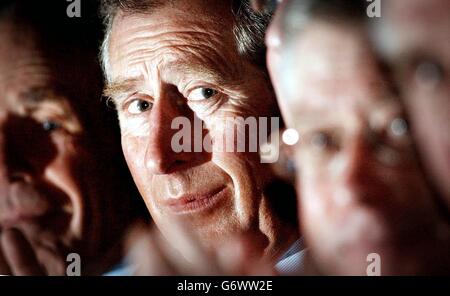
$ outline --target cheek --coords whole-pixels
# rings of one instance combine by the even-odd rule
[[[264,170],[251,163],[247,157],[243,153],[239,154],[235,153],[214,153],[213,155],[212,162],[229,178],[233,195],[232,208],[233,214],[238,220],[240,224],[249,227],[254,221],[252,220],[259,208],[258,204],[262,195],[262,187],[261,183],[264,182],[262,177]]]
[[[241,186],[246,183],[251,187],[253,182],[249,177],[252,167],[247,158],[245,158],[243,154],[230,153],[222,152],[217,152],[212,154],[212,162],[224,172],[233,182],[234,186]]]
[[[301,192],[300,190],[300,199],[298,203],[300,219],[300,225],[305,235],[312,245],[321,244],[330,240],[335,234],[335,227],[336,219],[333,210],[332,198],[330,198],[331,193],[328,184],[318,179],[312,178],[302,178],[300,181]]]
[[[125,120],[120,120],[121,134],[122,132],[123,137],[129,137],[144,138],[150,135],[150,124],[147,118],[143,117],[133,117]]]
[[[122,148],[126,162],[131,173],[133,179],[146,205],[149,210],[153,209],[151,201],[153,200],[149,198],[152,194],[152,187],[158,187],[152,184],[150,176],[147,175],[147,171],[145,165],[146,143],[145,138],[125,136],[123,134],[122,139]]]
[[[320,178],[304,176],[300,179],[301,193],[300,202],[300,206],[310,214],[308,215],[319,216],[323,216],[327,211],[328,205],[333,200],[329,197],[332,193],[330,184]]]
[[[253,180],[254,172],[261,172],[262,166],[261,160],[258,152],[259,146],[257,137],[249,137],[249,133],[258,134],[260,131],[256,120],[255,130],[250,130],[247,126],[245,134],[240,133],[232,121],[234,117],[229,117],[231,120],[227,122],[225,113],[222,117],[218,117],[213,121],[207,121],[205,126],[210,126],[209,133],[213,140],[212,151],[212,161],[229,175],[233,180],[242,179],[253,184]],[[256,148],[256,152],[248,152],[250,146]],[[243,141],[239,142],[236,138],[240,137]],[[271,122],[266,123],[270,127]],[[241,150],[246,152],[236,152]],[[251,140],[255,142],[250,143]],[[232,114],[231,116],[236,116]]]
[[[218,141],[214,141],[211,157],[211,161],[225,174],[231,179],[234,187],[235,195],[240,202],[244,202],[255,199],[254,197],[259,196],[264,180],[264,172],[266,172],[261,164],[259,154],[256,152],[252,153],[236,152],[237,150],[236,140],[227,136],[232,133],[227,131],[225,126],[221,123],[221,126],[217,125],[213,130],[210,130],[211,136],[215,139],[224,139],[222,142]],[[226,152],[228,143],[234,148],[232,148],[234,152]],[[248,140],[248,136],[244,138]],[[254,173],[258,171],[258,175]]]
[[[382,183],[378,184],[376,193],[378,196],[374,194],[374,198],[386,198],[386,207],[390,205],[391,207],[399,209],[398,213],[409,208],[428,208],[432,200],[429,194],[429,188],[425,181],[422,173],[420,172],[418,167],[409,167],[407,168],[401,168],[390,170],[385,170],[385,172],[379,171],[378,178]]]
[[[97,201],[88,198],[95,196],[95,186],[91,183],[96,181],[90,178],[97,175],[95,171],[91,171],[97,166],[94,163],[95,159],[82,147],[75,144],[70,141],[62,141],[56,144],[56,148],[57,152],[55,157],[52,162],[47,165],[43,173],[43,176],[46,182],[59,191],[61,191],[67,199],[62,202],[63,205],[68,206],[73,210],[71,225],[72,230],[79,235],[81,234],[82,225],[85,219],[86,214],[86,208],[96,208],[87,206]]]
[[[146,176],[147,171],[145,166],[146,142],[143,138],[124,136],[122,136],[122,148],[126,162],[134,180],[141,194],[144,194],[147,190],[146,186],[147,174]]]
[[[305,217],[310,217],[311,221],[326,220],[331,217],[331,212],[336,208],[334,195],[336,194],[335,189],[336,187],[332,180],[334,180],[323,166],[311,165],[300,165],[305,163],[305,161],[301,162],[297,161],[297,165],[300,169],[297,174],[298,181],[298,186],[301,190],[299,206],[301,211],[304,213]],[[308,160],[307,164],[312,164]]]
[[[49,162],[44,171],[46,176],[53,176],[57,179],[66,180],[68,181],[63,183],[73,184],[71,186],[81,180],[78,176],[82,174],[84,169],[87,169],[87,165],[93,158],[86,150],[84,147],[66,138],[59,138],[54,141],[54,157],[51,162]]]
[[[130,135],[122,135],[122,150],[124,154],[127,163],[130,169],[133,174],[137,171],[139,171],[145,168],[144,162],[146,149],[145,141],[146,143],[145,138],[129,136]]]
[[[61,153],[58,157],[45,168],[43,175],[47,182],[53,186],[61,190],[74,202],[79,202],[80,197],[81,193],[82,182],[81,177],[81,173],[85,168],[80,164],[76,161],[75,155],[71,155],[67,153]]]
[[[327,170],[327,163],[319,157],[309,150],[309,148],[304,148],[300,147],[296,150],[295,155],[296,167],[299,168],[299,172],[302,178],[308,178],[309,181],[314,179],[321,180],[319,179],[325,180],[325,178],[329,172]],[[302,140],[300,137],[300,141]]]

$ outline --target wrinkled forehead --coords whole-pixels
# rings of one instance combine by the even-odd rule
[[[296,41],[289,45],[286,51],[288,57],[293,59],[297,56],[297,64],[306,67],[325,78],[327,75],[334,76],[336,70],[345,70],[342,74],[347,75],[354,74],[354,68],[358,66],[365,61],[372,59],[370,48],[367,43],[367,39],[363,32],[348,25],[329,22],[313,21],[296,35]]]
[[[232,19],[232,9],[231,0],[175,0],[171,1],[163,1],[159,4],[157,4],[146,11],[139,11],[141,12],[123,10],[119,8],[114,19],[115,24],[119,22],[125,27],[124,29],[134,21],[133,18],[140,19],[146,19],[152,23],[161,25],[160,27],[165,23],[184,23],[188,21],[209,22],[215,23],[218,27],[223,26],[225,22]],[[114,30],[120,31],[120,28],[115,27]],[[194,15],[199,17],[197,19],[193,19]]]
[[[17,58],[20,57],[27,58],[34,55],[41,56],[38,46],[39,38],[38,34],[29,26],[25,24],[19,24],[7,19],[0,19],[0,67],[4,68],[18,63]]]
[[[313,22],[308,25],[296,36],[296,40],[287,48],[283,49],[281,62],[279,82],[283,85],[285,99],[297,102],[302,101],[327,104],[330,99],[335,102],[348,100],[365,101],[378,96],[387,90],[385,78],[379,67],[377,58],[374,54],[366,35],[363,31],[344,24],[336,24],[325,22]]]
[[[54,59],[45,50],[42,46],[39,34],[27,25],[19,24],[4,20],[0,22],[0,109],[12,111],[23,110],[23,108],[31,107],[32,108],[50,103],[55,104],[59,104],[66,109],[70,109],[71,101],[70,90],[69,86],[78,91],[81,100],[83,91],[81,85],[78,85],[79,80],[74,79],[70,80],[63,74],[67,68],[57,70],[56,64],[64,64],[63,61]]]
[[[387,52],[393,54],[402,54],[406,50],[427,51],[431,52],[442,53],[450,58],[450,1],[446,0],[392,0],[383,2],[383,16],[378,25],[377,35],[380,47]]]
[[[109,52],[111,64],[111,71],[114,77],[115,70],[125,63],[129,66],[130,60],[142,54],[150,58],[155,58],[173,60],[178,58],[177,53],[196,55],[200,48],[207,51],[211,54],[210,58],[214,59],[215,48],[227,48],[223,45],[234,45],[232,25],[233,27],[233,17],[231,11],[231,5],[227,5],[228,1],[213,1],[207,5],[198,0],[193,2],[183,1],[175,1],[173,5],[166,4],[156,8],[150,12],[141,14],[119,11],[113,23],[109,46]],[[190,51],[183,50],[187,45],[191,45]],[[164,50],[173,49],[169,52]]]
[[[413,26],[417,29],[431,27],[443,29],[445,24],[449,24],[450,6],[450,2],[447,0],[390,0],[383,4],[383,11],[384,17],[386,17],[398,25],[406,28],[406,26]]]
[[[7,95],[13,93],[17,94],[32,88],[48,84],[51,76],[50,62],[48,58],[44,56],[42,49],[38,46],[37,37],[31,30],[23,26],[16,25],[11,22],[0,21],[0,88],[3,98]]]

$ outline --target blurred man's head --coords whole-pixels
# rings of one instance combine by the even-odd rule
[[[287,1],[281,6],[267,36],[268,50],[268,65],[283,115],[286,119],[288,127],[293,128],[300,135],[298,143],[293,147],[298,174],[298,189],[300,193],[300,207],[299,214],[307,243],[313,256],[322,272],[329,273],[364,274],[367,266],[366,258],[371,253],[378,253],[381,257],[382,273],[415,273],[423,268],[410,263],[417,257],[418,249],[430,239],[436,239],[435,227],[436,215],[431,196],[416,159],[411,139],[401,103],[371,46],[364,19],[365,8],[364,2],[342,1]],[[429,263],[428,253],[424,253],[424,264]]]
[[[450,49],[450,2],[446,0],[394,0],[383,3],[383,16],[378,25],[377,36],[378,46],[390,64],[397,80],[411,121],[411,126],[422,158],[430,178],[434,181],[449,210],[450,208]]]
[[[118,240],[123,229],[129,220],[129,195],[121,184],[128,184],[124,173],[115,171],[120,167],[120,146],[110,125],[115,123],[102,109],[101,94],[101,75],[96,59],[96,48],[99,35],[90,23],[89,31],[82,21],[70,21],[65,14],[65,1],[43,10],[38,5],[26,1],[4,6],[0,14],[0,228],[4,235],[12,228],[17,229],[33,248],[38,259],[51,275],[65,273],[65,260],[68,252],[78,252],[81,256],[83,269],[87,272],[100,272],[108,267],[99,263],[108,256],[107,252]],[[12,236],[3,236],[0,251],[6,258],[16,242],[10,241]],[[119,166],[111,166],[113,157],[119,160],[114,162]]]
[[[116,104],[121,126],[123,151],[136,183],[155,221],[163,232],[177,218],[181,218],[194,228],[208,245],[222,241],[231,233],[255,233],[259,239],[254,242],[263,246],[269,245],[269,253],[279,252],[282,244],[292,241],[293,232],[290,226],[281,227],[263,190],[273,177],[261,162],[257,152],[250,152],[246,145],[245,152],[237,152],[234,138],[232,144],[234,151],[218,148],[218,139],[226,137],[226,119],[240,116],[244,119],[277,116],[276,103],[264,65],[264,33],[269,17],[253,13],[246,1],[131,1],[105,1],[107,36],[103,50],[103,62],[108,84],[106,92]],[[195,117],[201,119],[209,135],[214,140],[211,153],[202,148],[200,152],[175,152],[172,144],[178,126],[173,126],[173,120],[180,116],[192,123]],[[260,131],[251,130],[253,137]],[[246,141],[250,138],[247,132]]]

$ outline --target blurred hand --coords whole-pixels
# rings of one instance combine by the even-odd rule
[[[189,230],[179,223],[174,222],[173,226],[166,235],[172,241],[177,241],[177,251],[172,247],[157,229],[141,225],[137,226],[132,230],[128,240],[128,254],[130,262],[135,269],[134,275],[253,275],[276,275],[272,264],[262,261],[258,253],[253,250],[252,245],[249,239],[240,237],[230,238],[226,244],[222,245],[214,250],[206,250]]]

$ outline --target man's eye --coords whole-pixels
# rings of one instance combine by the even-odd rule
[[[310,143],[312,147],[316,149],[323,150],[331,149],[335,148],[335,144],[333,139],[332,136],[324,132],[317,132],[313,134],[312,134],[310,139]]]
[[[374,144],[377,149],[384,149],[387,147],[397,150],[410,146],[410,142],[411,138],[409,126],[407,120],[401,117],[397,117],[392,120],[387,128],[380,134],[376,136]]]
[[[61,124],[55,121],[49,120],[47,120],[42,123],[42,128],[47,132],[51,132],[59,129],[60,127],[61,129]]]
[[[189,93],[188,100],[195,101],[199,101],[208,99],[214,96],[219,92],[215,90],[210,88],[205,88],[201,87],[196,89]]]
[[[150,102],[145,100],[143,100],[138,99],[131,102],[128,107],[128,112],[132,114],[139,114],[151,109],[152,105],[154,105]]]

